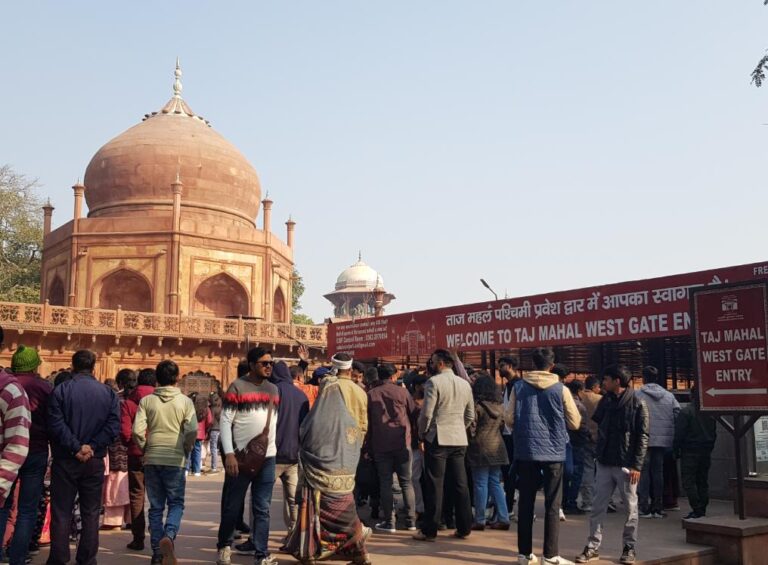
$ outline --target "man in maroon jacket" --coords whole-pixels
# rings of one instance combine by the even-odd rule
[[[415,497],[412,482],[412,462],[411,441],[412,431],[416,418],[417,407],[412,397],[404,387],[398,386],[395,382],[397,372],[395,367],[389,363],[379,367],[379,380],[374,383],[368,393],[368,431],[367,446],[373,457],[379,477],[381,506],[383,521],[374,525],[377,531],[394,533],[396,529],[392,483],[393,473],[396,473],[402,490],[407,515],[406,528],[411,531],[416,531],[415,516]]]
[[[131,527],[133,539],[126,547],[131,550],[143,551],[146,528],[144,509],[145,493],[142,451],[132,440],[132,428],[141,399],[153,393],[156,386],[156,377],[154,369],[143,369],[139,372],[137,380],[138,386],[121,405],[121,439],[128,448],[128,463],[129,497],[131,512]]]

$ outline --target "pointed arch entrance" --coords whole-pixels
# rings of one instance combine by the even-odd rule
[[[286,323],[286,301],[282,289],[278,288],[275,292],[273,306],[273,322],[282,323]]]
[[[229,316],[248,316],[250,311],[248,293],[242,284],[226,273],[221,273],[207,279],[199,285],[195,293],[193,305],[193,315],[211,316],[222,318]]]
[[[63,281],[58,275],[55,275],[49,287],[47,299],[50,305],[57,306],[64,306],[66,297]]]
[[[142,312],[152,312],[152,291],[150,285],[142,275],[135,271],[123,268],[115,271],[102,279],[98,293],[98,308],[105,309],[115,309],[119,306],[124,310]]]

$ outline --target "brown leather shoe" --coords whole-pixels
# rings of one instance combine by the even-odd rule
[[[420,530],[419,531],[412,535],[412,539],[418,541],[435,542],[436,538],[435,536],[428,536],[425,534]]]
[[[510,523],[508,522],[495,522],[491,524],[488,527],[493,530],[501,530],[506,531],[510,530]]]

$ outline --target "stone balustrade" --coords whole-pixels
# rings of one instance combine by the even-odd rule
[[[308,346],[325,349],[327,341],[327,327],[319,326],[272,323],[240,318],[220,318],[127,311],[121,309],[111,310],[57,306],[47,304],[33,304],[0,302],[0,325],[7,329],[13,329],[22,334],[27,331],[41,332],[45,334],[49,332],[71,335],[75,334],[97,336],[134,337],[138,338],[149,337],[164,339],[191,340],[238,343],[265,343],[295,346],[297,341]]]

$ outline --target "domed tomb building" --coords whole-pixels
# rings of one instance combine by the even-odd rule
[[[384,308],[396,297],[385,290],[383,280],[379,273],[362,261],[361,254],[359,254],[358,261],[346,269],[338,276],[334,290],[323,296],[334,305],[334,309],[332,321],[340,321],[370,317],[383,315]]]
[[[181,70],[177,64],[172,98],[160,109],[100,147],[86,168],[84,183],[73,186],[75,200],[74,219],[50,232],[50,207],[46,211],[42,275],[42,298],[52,305],[223,318],[237,316],[256,318],[269,322],[290,322],[291,280],[293,269],[293,221],[287,223],[286,242],[271,233],[270,217],[272,203],[267,197],[262,201],[258,175],[246,158],[182,99]],[[261,230],[255,223],[263,204]],[[83,198],[89,210],[83,217]]]

